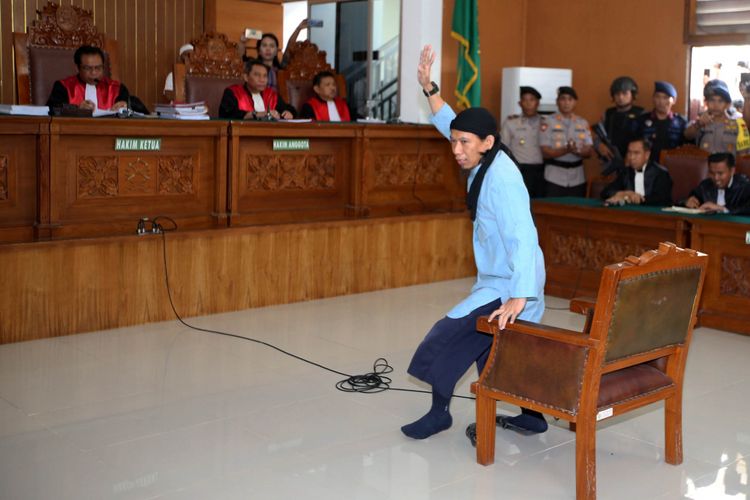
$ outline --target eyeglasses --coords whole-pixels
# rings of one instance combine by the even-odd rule
[[[92,71],[99,71],[103,70],[104,66],[102,65],[91,66],[87,65],[83,65],[79,68],[83,71],[89,72]]]

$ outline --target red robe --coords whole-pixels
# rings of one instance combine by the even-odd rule
[[[97,108],[104,110],[108,110],[112,108],[119,93],[121,85],[119,81],[113,80],[106,77],[102,77],[96,86],[97,98]],[[68,92],[69,103],[77,106],[85,100],[85,90],[86,84],[79,79],[78,75],[74,75],[59,81]]]
[[[229,89],[237,99],[239,109],[245,112],[250,112],[255,111],[252,97],[243,84],[236,84],[229,87]],[[269,87],[266,87],[260,94],[267,112],[271,110],[275,110],[278,103],[278,95],[276,91]]]
[[[315,120],[320,121],[330,121],[327,102],[315,96],[309,99],[307,103],[312,109],[315,115]],[[334,98],[334,103],[342,122],[346,122],[351,121],[348,107],[345,101],[339,97]]]

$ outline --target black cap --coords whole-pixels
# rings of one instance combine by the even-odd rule
[[[541,95],[534,87],[528,86],[521,86],[520,89],[520,97],[523,97],[524,94],[530,94],[534,95],[537,99],[541,99]]]
[[[578,97],[576,92],[572,87],[568,86],[562,86],[557,89],[558,98],[559,97],[563,95],[568,95],[572,97],[578,101]]]
[[[487,109],[479,107],[475,108],[469,108],[459,113],[450,123],[450,129],[472,133],[483,139],[490,135],[496,134],[498,129],[496,120]]]

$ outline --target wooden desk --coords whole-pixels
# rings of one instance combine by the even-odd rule
[[[567,198],[569,199],[537,199],[532,202],[532,209],[544,255],[547,274],[545,292],[555,296],[570,298],[574,296],[593,295],[598,290],[601,270],[604,266],[620,261],[629,255],[639,255],[647,250],[656,248],[661,241],[671,241],[682,247],[688,244],[689,228],[683,217],[663,213],[639,207],[617,208],[603,207],[600,200]]]
[[[750,334],[750,245],[745,243],[746,234],[750,229],[750,218],[726,218],[717,219],[712,218],[692,219],[691,247],[709,254],[709,265],[706,276],[700,313],[700,324],[707,326],[746,334]]]
[[[40,206],[48,205],[48,199],[44,194],[49,183],[49,118],[15,117],[11,119],[0,119],[0,243],[28,241],[34,240],[40,225],[37,215],[40,211]]]
[[[353,217],[402,215],[438,211],[464,211],[464,183],[445,139],[431,126],[405,125],[366,125],[350,123],[278,123],[233,121],[231,125],[230,210],[232,226],[339,219]],[[308,139],[310,150],[294,151],[273,151],[273,139]]]
[[[636,255],[653,248],[661,241],[669,241],[707,253],[709,262],[699,313],[699,325],[750,335],[750,245],[745,244],[745,233],[750,230],[750,218],[719,215],[691,216],[663,212],[659,209],[646,207],[602,207],[600,201],[588,199],[540,199],[534,201],[532,207],[544,255],[547,274],[546,292],[552,295],[566,297],[596,295],[602,267],[622,260],[629,255]]]
[[[50,125],[50,203],[46,236],[50,238],[133,234],[139,217],[167,215],[176,220],[180,228],[207,228],[227,226],[226,179],[228,121],[183,122],[151,119],[107,119],[53,118]],[[161,138],[161,146],[159,151],[115,151],[115,138]]]

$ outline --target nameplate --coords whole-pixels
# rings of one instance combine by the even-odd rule
[[[273,139],[273,151],[294,151],[309,150],[309,139]]]
[[[162,138],[143,138],[121,137],[117,137],[115,140],[114,151],[160,151]]]

